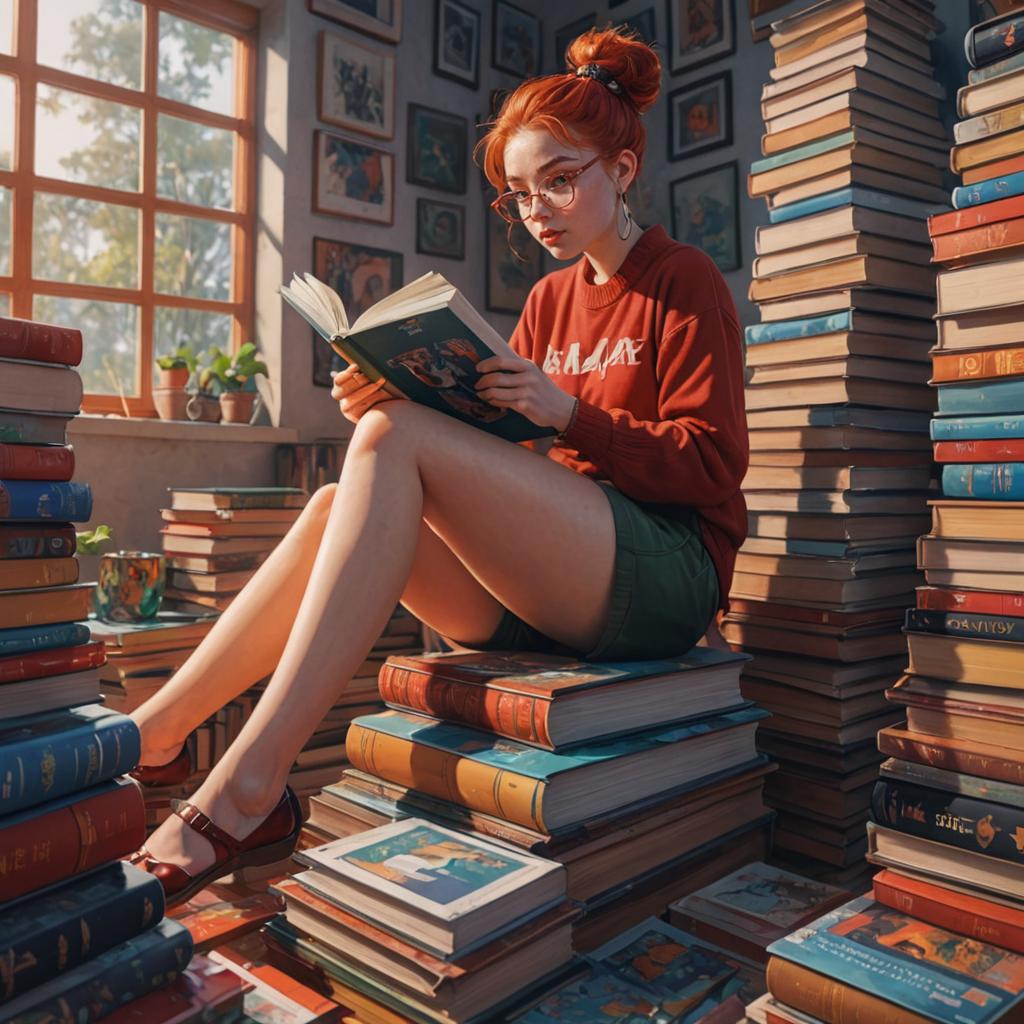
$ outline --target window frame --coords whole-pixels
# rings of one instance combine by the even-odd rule
[[[12,38],[15,55],[0,54],[0,73],[12,76],[15,84],[15,134],[12,170],[0,170],[0,186],[13,189],[10,275],[0,275],[0,292],[10,293],[10,316],[31,319],[34,296],[41,294],[78,299],[113,300],[139,307],[139,396],[86,394],[82,411],[153,417],[152,376],[155,313],[158,306],[222,313],[232,316],[231,351],[252,338],[254,319],[256,200],[256,135],[255,108],[259,11],[235,0],[136,0],[143,8],[143,83],[140,91],[36,64],[38,0],[15,0]],[[40,83],[135,107],[142,111],[141,186],[135,193],[36,175],[34,166],[36,95]],[[122,288],[34,279],[32,275],[33,206],[36,191],[114,203],[139,210],[139,288]],[[236,117],[218,114],[157,95],[157,59],[161,11],[235,36],[235,75]],[[213,209],[157,196],[157,124],[160,113],[235,132],[238,140],[233,156],[233,210]],[[228,301],[159,293],[154,288],[155,218],[162,213],[183,215],[232,225],[232,271]]]

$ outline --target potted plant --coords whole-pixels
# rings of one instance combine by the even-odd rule
[[[248,423],[252,418],[254,407],[258,397],[256,386],[256,375],[266,376],[268,372],[266,364],[261,360],[254,344],[246,343],[232,356],[215,346],[209,350],[209,364],[200,372],[199,387],[205,387],[215,381],[223,420],[232,423]]]
[[[158,370],[158,385],[153,390],[154,403],[160,418],[165,420],[186,418],[186,405],[188,398],[186,387],[197,366],[197,358],[190,344],[184,343],[176,348],[174,352],[156,358],[155,362]]]

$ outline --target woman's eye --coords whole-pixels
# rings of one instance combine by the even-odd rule
[[[569,178],[564,174],[558,174],[551,177],[548,181],[548,186],[551,188],[561,188],[568,184]]]

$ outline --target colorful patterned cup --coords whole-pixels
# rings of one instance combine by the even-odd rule
[[[165,560],[163,554],[132,551],[119,551],[101,556],[98,581],[94,594],[94,608],[98,617],[106,621],[119,622],[144,621],[155,617],[159,609],[165,586]]]

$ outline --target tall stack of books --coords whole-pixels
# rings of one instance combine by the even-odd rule
[[[761,798],[767,759],[754,750],[754,730],[764,713],[742,699],[737,681],[745,656],[698,647],[681,660],[602,665],[531,653],[448,654],[389,658],[380,675],[381,694],[391,710],[354,720],[345,744],[352,767],[311,802],[311,824],[325,833],[347,836],[416,815],[564,863],[568,876],[568,895],[585,909],[573,928],[576,949],[592,949],[652,914],[662,914],[670,901],[765,853],[767,814]]]
[[[170,488],[171,507],[160,510],[166,524],[162,531],[163,548],[167,558],[167,584],[164,597],[166,606],[192,610],[205,608],[223,612],[296,520],[307,500],[306,492],[296,488]]]
[[[944,90],[933,79],[928,40],[938,26],[927,0],[823,0],[773,24],[774,67],[763,95],[763,158],[750,169],[749,192],[768,200],[770,225],[758,229],[751,298],[759,303],[763,323],[746,328],[751,465],[743,487],[749,511],[749,537],[739,554],[724,635],[729,643],[755,656],[744,673],[743,692],[774,715],[759,729],[759,747],[781,764],[766,786],[767,800],[779,811],[774,855],[795,870],[850,887],[864,870],[864,828],[877,767],[876,730],[900,717],[882,695],[903,667],[902,613],[916,584],[914,541],[927,526],[927,497],[931,474],[927,429],[934,398],[927,385],[935,303],[925,216],[945,206],[942,166],[949,156],[938,108]]]
[[[73,523],[88,520],[92,508],[89,485],[70,481],[75,463],[64,432],[69,419],[78,412],[82,389],[76,370],[83,349],[79,330],[4,318],[0,320],[0,633],[0,973],[0,1016],[5,1020],[91,1019],[173,980],[189,962],[192,941],[184,928],[162,919],[163,895],[159,881],[118,860],[138,848],[145,838],[143,801],[137,785],[122,776],[137,764],[140,735],[130,718],[101,706],[98,671],[106,660],[102,643],[92,641],[86,623],[92,586],[79,584]]]

